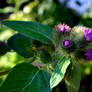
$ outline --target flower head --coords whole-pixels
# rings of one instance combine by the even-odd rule
[[[92,61],[92,48],[90,49],[89,49],[85,55],[87,56],[87,60],[90,61]]]
[[[69,40],[65,40],[64,42],[63,40],[63,46],[66,48],[70,48],[72,44],[73,43]]]
[[[71,30],[71,29],[68,25],[64,24],[58,24],[57,26],[57,30],[60,32],[65,32]]]
[[[88,29],[84,31],[84,35],[87,41],[88,40],[90,42],[92,42],[92,29]]]
[[[79,26],[75,26],[72,28],[71,35],[72,37],[73,35],[75,39],[75,36],[77,38],[84,37],[84,30],[88,30],[88,28],[84,26],[81,26],[77,25]]]

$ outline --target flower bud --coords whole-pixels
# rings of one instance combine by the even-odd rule
[[[86,55],[88,61],[92,61],[92,48],[90,49],[89,49],[85,55]]]
[[[71,35],[70,36],[73,41],[74,42],[76,47],[78,47],[75,49],[80,49],[78,50],[83,49],[84,49],[88,46],[88,42],[86,40],[84,35],[84,31],[88,29],[87,27],[81,26],[76,26],[72,28]]]
[[[75,40],[79,39],[78,40],[82,38],[84,38],[84,30],[87,30],[88,28],[84,26],[76,26],[72,28],[71,34],[72,38],[77,39]]]
[[[67,25],[65,24],[59,24],[58,23],[57,28],[58,31],[63,33],[68,31],[72,29]]]
[[[66,48],[70,48],[72,44],[73,43],[69,40],[65,40],[64,42],[63,40],[63,47]]]
[[[88,29],[84,31],[84,35],[87,41],[92,42],[92,29]]]

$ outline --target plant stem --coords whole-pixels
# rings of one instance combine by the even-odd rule
[[[2,76],[7,74],[11,71],[9,70],[7,70],[3,72],[0,72],[0,76]]]

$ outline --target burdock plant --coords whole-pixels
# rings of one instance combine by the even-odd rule
[[[0,88],[0,92],[51,92],[54,87],[58,85],[61,81],[64,81],[66,83],[67,91],[70,92],[78,92],[80,85],[81,78],[80,63],[78,62],[92,61],[92,29],[88,29],[87,27],[81,26],[76,26],[72,28],[70,27],[66,24],[60,24],[56,25],[54,29],[52,30],[49,26],[45,25],[35,22],[14,21],[13,21],[6,21],[1,24],[3,24],[14,30],[18,32],[8,39],[7,43],[10,49],[9,51],[14,51],[25,58],[26,58],[24,63],[21,63],[15,66],[9,73],[6,79]],[[30,61],[25,61],[28,60]]]

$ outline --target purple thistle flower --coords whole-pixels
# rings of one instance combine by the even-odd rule
[[[92,42],[92,29],[88,29],[84,31],[84,35],[87,41],[88,40],[90,42]]]
[[[92,61],[92,48],[90,49],[89,49],[85,55],[87,56],[87,60],[90,61]]]
[[[66,40],[64,41],[63,42],[63,46],[66,48],[70,48],[72,44],[70,40]]]
[[[64,24],[58,24],[57,26],[57,30],[60,32],[65,32],[69,30],[71,30],[71,29],[68,25]]]

